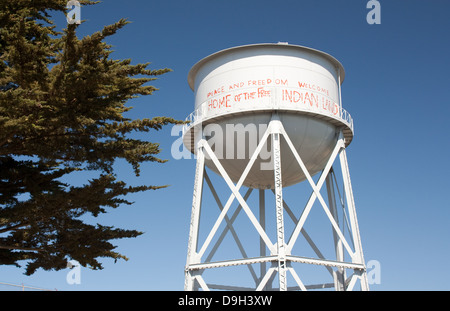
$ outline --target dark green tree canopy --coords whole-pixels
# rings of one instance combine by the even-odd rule
[[[124,113],[131,109],[125,105],[130,99],[143,95],[151,95],[157,88],[147,84],[170,69],[151,70],[148,63],[132,65],[130,59],[120,60],[111,59],[112,49],[105,41],[128,23],[123,19],[79,40],[76,35],[78,24],[70,24],[61,32],[56,31],[50,13],[66,14],[66,0],[16,0],[0,2],[0,264],[17,264],[24,259],[27,263],[26,274],[31,274],[40,268],[48,270],[65,268],[68,260],[74,259],[84,266],[101,269],[100,257],[127,258],[115,251],[111,240],[139,236],[141,232],[85,223],[81,219],[86,215],[97,216],[123,204],[132,204],[124,198],[129,193],[161,188],[165,186],[127,186],[125,182],[116,180],[113,164],[118,159],[124,159],[133,167],[135,174],[139,175],[141,162],[166,162],[158,158],[159,144],[128,137],[131,132],[144,132],[161,129],[164,125],[182,123],[172,118],[166,117],[132,120],[124,117]],[[99,171],[98,177],[77,188],[60,180],[72,171]],[[90,1],[79,1],[84,5],[96,4]]]

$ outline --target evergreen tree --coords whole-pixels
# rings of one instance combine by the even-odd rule
[[[141,232],[85,223],[82,216],[91,215],[96,217],[112,208],[131,203],[124,198],[129,193],[158,189],[165,186],[128,186],[125,182],[117,180],[113,165],[117,159],[126,159],[138,177],[142,162],[166,162],[156,157],[160,151],[158,144],[128,137],[130,132],[144,132],[161,129],[164,125],[181,123],[173,118],[163,117],[133,120],[124,117],[124,113],[132,108],[126,106],[127,101],[138,96],[151,94],[157,89],[147,84],[170,69],[149,70],[147,64],[132,65],[130,60],[110,59],[111,47],[104,40],[126,25],[127,21],[123,19],[79,40],[76,35],[78,24],[70,24],[61,32],[57,31],[49,13],[66,14],[66,0],[0,0],[0,264],[19,265],[19,261],[25,260],[27,276],[39,269],[54,270],[66,268],[68,261],[73,259],[92,269],[101,269],[100,256],[117,259],[126,257],[114,251],[113,239],[137,237]],[[75,171],[96,171],[99,175],[82,186],[72,186],[60,180]],[[79,1],[84,5],[96,4],[90,1]]]

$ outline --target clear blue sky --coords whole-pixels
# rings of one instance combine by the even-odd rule
[[[79,27],[79,35],[91,33],[124,17],[133,22],[108,40],[114,47],[116,59],[131,58],[133,63],[152,62],[152,69],[167,67],[174,69],[153,84],[161,89],[153,95],[133,100],[130,104],[136,108],[129,115],[138,118],[162,115],[183,119],[194,109],[194,97],[187,83],[187,74],[193,64],[213,52],[238,45],[284,41],[321,50],[335,56],[347,71],[342,90],[343,106],[354,117],[355,137],[347,151],[365,259],[379,261],[381,265],[381,284],[372,285],[370,290],[450,290],[450,274],[446,265],[450,260],[450,201],[449,197],[450,149],[450,98],[448,92],[450,88],[450,2],[446,0],[381,0],[381,25],[367,25],[366,0],[314,0],[242,1],[108,0],[98,5],[82,7],[82,19],[87,21]],[[93,271],[81,268],[81,285],[67,285],[66,279],[67,270],[48,272],[40,270],[30,277],[23,276],[23,270],[11,267],[0,267],[0,281],[61,290],[183,290],[194,175],[194,160],[173,160],[169,149],[176,138],[170,136],[171,126],[160,132],[147,134],[149,141],[161,142],[162,156],[170,161],[165,164],[143,165],[141,178],[133,177],[131,167],[118,163],[119,177],[133,184],[171,184],[169,188],[130,197],[136,204],[114,210],[98,219],[99,223],[145,231],[140,238],[117,241],[118,251],[129,257],[130,261],[103,260],[105,270]],[[65,27],[65,16],[57,16],[58,27]]]

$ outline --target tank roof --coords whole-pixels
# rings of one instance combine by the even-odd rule
[[[282,48],[295,49],[299,50],[306,51],[317,54],[323,57],[328,60],[338,68],[339,68],[341,85],[345,78],[345,71],[343,65],[335,58],[329,54],[315,49],[298,45],[294,45],[283,42],[277,43],[266,43],[252,44],[233,47],[222,50],[214,53],[202,59],[195,64],[190,70],[188,74],[188,83],[191,89],[194,90],[195,78],[198,71],[205,63],[230,52],[234,52],[237,50],[244,50],[264,48],[271,48],[278,49]]]

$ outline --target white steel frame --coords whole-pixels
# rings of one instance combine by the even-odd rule
[[[267,129],[250,159],[238,182],[235,185],[204,138],[197,143],[197,158],[187,259],[185,270],[185,291],[218,289],[229,290],[284,290],[298,289],[302,290],[333,287],[337,290],[353,290],[358,280],[361,290],[369,290],[367,277],[350,178],[345,149],[344,133],[340,132],[334,149],[317,182],[315,183],[277,116],[275,113]],[[276,225],[277,233],[275,242],[271,241],[265,230],[266,222],[264,214],[265,208],[264,189],[259,189],[259,220],[248,206],[247,200],[253,189],[249,188],[243,197],[239,191],[245,179],[269,136],[272,140],[274,178],[275,186],[272,190],[275,195]],[[281,176],[281,159],[280,138],[284,138],[305,176],[313,191],[307,202],[298,220],[283,199],[283,188]],[[336,259],[326,259],[304,229],[304,225],[313,205],[318,200],[332,226],[335,246]],[[202,275],[205,270],[246,264],[255,282],[255,288],[212,284],[207,284]],[[234,221],[241,210],[243,210],[260,236],[260,256],[249,258],[233,226]],[[199,236],[200,214],[204,182],[208,185],[221,211],[218,217],[202,245],[199,245]],[[333,164],[338,157],[341,167],[350,238],[346,238],[337,220],[337,210],[335,192],[333,185]],[[332,276],[333,283],[313,285],[305,285],[290,263],[301,263],[325,266]],[[232,192],[224,206],[220,201],[216,191],[205,169],[205,155],[211,159]],[[242,259],[211,262],[213,256],[225,236],[229,231],[242,254]],[[301,232],[316,254],[318,258],[303,257],[292,254],[293,247]],[[294,221],[295,227],[290,237],[286,242],[284,226],[284,211]],[[205,252],[218,232],[219,227],[224,220],[226,225],[207,257]],[[235,199],[241,204],[230,217],[226,215]],[[286,277],[289,271],[297,286],[288,288]],[[329,204],[327,205],[320,191],[325,183]],[[278,288],[272,288],[272,283],[278,273]],[[253,267],[255,263],[261,264],[259,276]],[[344,262],[344,252],[350,256],[351,262]],[[353,270],[352,274],[347,277],[347,269]],[[266,255],[266,247],[270,251],[270,255]],[[271,264],[267,270],[267,263]]]

